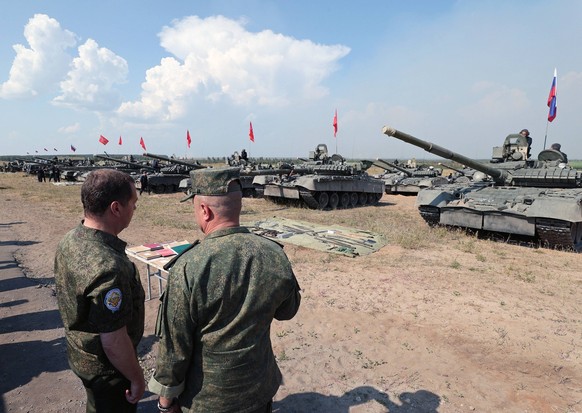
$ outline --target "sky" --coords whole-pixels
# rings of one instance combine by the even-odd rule
[[[142,137],[148,152],[197,158],[226,156],[245,148],[251,157],[306,157],[320,142],[328,145],[329,153],[338,153],[347,158],[436,158],[423,150],[382,134],[382,128],[386,125],[473,158],[487,159],[508,134],[528,128],[533,139],[532,154],[558,141],[570,159],[582,159],[579,128],[582,111],[582,0],[411,0],[345,1],[265,0],[167,1],[137,0],[86,2],[67,0],[28,0],[3,2],[0,17],[0,155],[64,155],[76,153],[138,154],[144,152],[139,143]],[[555,69],[557,73],[557,117],[548,123],[548,97]],[[333,118],[337,109],[338,129],[334,138]],[[110,141],[106,146],[98,142],[101,134]],[[189,131],[193,143],[188,149],[186,136]],[[254,143],[248,138],[252,122]]]

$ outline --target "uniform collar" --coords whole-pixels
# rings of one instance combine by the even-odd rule
[[[233,227],[222,229],[217,230],[207,235],[206,235],[204,239],[211,239],[238,233],[250,233],[250,231],[245,227],[240,226],[236,227]]]
[[[127,243],[116,236],[100,230],[87,227],[83,225],[84,220],[83,219],[77,228],[77,233],[80,238],[87,239],[96,239],[110,246],[119,252],[124,252],[127,245]]]

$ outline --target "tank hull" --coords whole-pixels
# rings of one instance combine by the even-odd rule
[[[312,209],[326,209],[347,208],[376,203],[380,200],[384,192],[384,182],[380,179],[371,177],[366,174],[350,175],[327,175],[307,174],[283,180],[274,179],[264,185],[263,194],[265,198],[276,201],[294,200]]]
[[[429,225],[439,225],[466,228],[510,235],[517,235],[528,237],[544,246],[569,249],[580,250],[582,246],[582,188],[549,188],[498,186],[491,184],[476,184],[468,185],[450,184],[434,188],[423,189],[417,196],[416,204],[422,216]]]

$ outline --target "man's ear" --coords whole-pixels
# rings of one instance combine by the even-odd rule
[[[120,203],[117,201],[113,201],[110,205],[109,209],[114,216],[119,217],[120,215]]]
[[[199,208],[201,208],[202,216],[203,217],[205,221],[209,221],[212,219],[213,215],[213,213],[211,209],[208,205],[204,203],[200,203]]]

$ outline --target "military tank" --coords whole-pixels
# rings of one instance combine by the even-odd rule
[[[156,172],[148,175],[148,184],[154,193],[170,193],[182,190],[181,183],[184,179],[188,179],[190,170],[199,169],[205,169],[206,166],[193,162],[189,162],[172,158],[165,156],[145,152],[142,156],[154,159],[152,167],[156,168]],[[165,162],[162,166],[157,162],[161,160]]]
[[[439,162],[439,166],[452,171],[447,177],[449,183],[453,182],[458,183],[466,183],[471,182],[473,176],[477,171],[471,168],[468,168],[464,166],[460,167],[442,163]]]
[[[276,202],[293,203],[303,204],[313,209],[330,209],[355,207],[359,205],[374,204],[380,200],[384,192],[384,181],[370,176],[365,171],[371,166],[373,162],[346,162],[338,153],[329,157],[326,144],[320,144],[310,154],[309,161],[294,166],[281,174],[275,175],[268,175],[268,179],[263,184],[263,197]]]
[[[435,155],[458,162],[481,173],[481,179],[474,175],[471,183],[456,183],[420,190],[416,202],[421,215],[430,226],[440,225],[473,229],[495,233],[525,237],[547,247],[580,251],[582,245],[582,177],[580,172],[567,166],[563,153],[550,149],[542,150],[536,160],[527,158],[527,152],[523,152],[523,143],[517,142],[515,134],[507,137],[503,148],[494,148],[494,158],[487,163],[477,161],[385,125],[383,133],[421,148]]]
[[[389,172],[379,177],[385,182],[385,192],[388,194],[413,195],[417,195],[421,189],[445,184],[449,183],[446,177],[441,176],[441,170],[430,167],[404,168],[394,163],[389,162],[382,159],[377,159],[373,164],[387,170],[396,170],[400,172]]]

